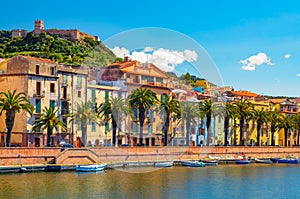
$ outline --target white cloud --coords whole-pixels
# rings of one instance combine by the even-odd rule
[[[195,51],[186,49],[187,50],[181,51],[172,50],[161,48],[155,50],[151,47],[147,47],[141,51],[134,51],[129,55],[132,60],[137,60],[143,63],[148,62],[152,63],[157,66],[161,69],[167,72],[172,71],[174,71],[176,65],[182,64],[184,61],[191,62],[196,61],[198,57],[197,53]],[[126,49],[117,46],[110,50],[112,50],[117,56],[119,55],[115,53],[120,53],[128,52],[130,51]]]
[[[257,68],[255,67],[263,64],[272,65],[273,65],[270,58],[264,53],[261,52],[256,55],[250,56],[249,58],[242,60],[240,60],[240,63],[242,63],[242,69],[245,70],[253,71]]]
[[[300,77],[300,74],[297,74],[298,77]]]
[[[284,57],[287,59],[288,59],[292,56],[290,54],[286,54]]]
[[[126,54],[126,56],[129,55],[129,51],[125,48],[122,47],[121,49],[119,46],[115,46],[114,48],[110,49],[117,57],[121,57],[122,59]]]

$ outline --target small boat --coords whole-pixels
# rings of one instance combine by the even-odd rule
[[[205,167],[205,163],[198,161],[182,161],[182,166],[195,167]]]
[[[208,155],[208,158],[214,160],[220,160],[222,158],[219,156],[214,156]]]
[[[156,162],[154,166],[157,167],[172,167],[174,163],[173,161],[168,161],[170,162]]]
[[[290,164],[297,164],[299,163],[299,159],[297,158],[271,158],[271,161],[274,163]]]
[[[237,159],[236,162],[236,164],[244,164],[242,165],[246,164],[250,164],[251,161],[249,160],[243,160]]]
[[[76,165],[76,172],[88,172],[103,171],[105,167],[105,165],[104,164],[94,164],[90,165]]]
[[[206,164],[204,165],[206,166],[218,166],[218,161],[211,161],[205,160],[207,161],[200,161]]]
[[[272,164],[273,162],[269,159],[261,159],[255,158],[255,162],[257,163],[268,164]]]

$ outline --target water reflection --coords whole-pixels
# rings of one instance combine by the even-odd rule
[[[0,188],[1,186],[0,198],[104,198],[242,198],[297,198],[300,187],[298,182],[299,174],[299,166],[252,166],[221,165],[217,167],[193,168],[177,167],[157,170],[152,172],[140,172],[148,168],[131,168],[129,173],[128,169],[120,170],[109,170],[105,172],[97,173],[78,173],[72,172],[50,173],[38,172],[40,173],[14,174],[0,174]],[[132,173],[132,169],[137,169],[136,173]]]

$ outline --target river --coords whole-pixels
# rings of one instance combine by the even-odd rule
[[[81,198],[165,198],[252,198],[299,198],[300,190],[300,165],[220,165],[216,167],[194,168],[178,167],[159,169],[155,170],[151,168],[134,168],[119,170],[110,170],[100,173],[85,173],[81,174],[74,172],[39,172],[20,174],[0,174],[0,198],[38,198],[49,199],[68,198],[72,199]]]

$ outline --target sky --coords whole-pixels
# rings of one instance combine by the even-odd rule
[[[42,1],[22,1],[16,0],[13,4],[8,1],[0,2],[0,30],[21,29],[33,30],[34,19],[44,19],[46,28],[71,29],[75,28],[93,35],[97,35],[105,44],[114,40],[114,45],[109,48],[117,47],[127,50],[140,57],[145,57],[145,52],[150,49],[151,53],[147,58],[152,61],[172,68],[180,72],[184,70],[178,69],[180,65],[188,71],[194,73],[189,67],[200,68],[205,71],[199,73],[205,78],[212,81],[216,81],[213,74],[221,77],[222,86],[231,86],[236,90],[248,90],[260,94],[282,96],[300,96],[300,8],[300,2],[295,0],[285,1],[261,1],[256,0],[246,1],[231,0],[223,1],[212,0],[184,1],[167,0],[139,1],[60,1],[54,0],[46,2]],[[149,27],[178,33],[178,38],[168,43],[177,43],[170,46],[160,40],[170,39],[159,33],[155,36],[160,42],[150,43],[146,46],[134,44],[135,40],[128,40],[126,45],[119,40],[124,38],[117,36],[132,30],[151,30]],[[205,73],[207,62],[215,73],[211,74]],[[172,60],[167,64],[162,55]],[[152,35],[143,40],[151,41]],[[190,42],[197,45],[184,46]],[[125,46],[130,42],[132,47]],[[195,50],[198,46],[201,52]],[[186,38],[181,40],[183,34]],[[138,47],[139,51],[132,49]],[[208,62],[201,60],[206,58]],[[144,38],[140,36],[137,40]]]

